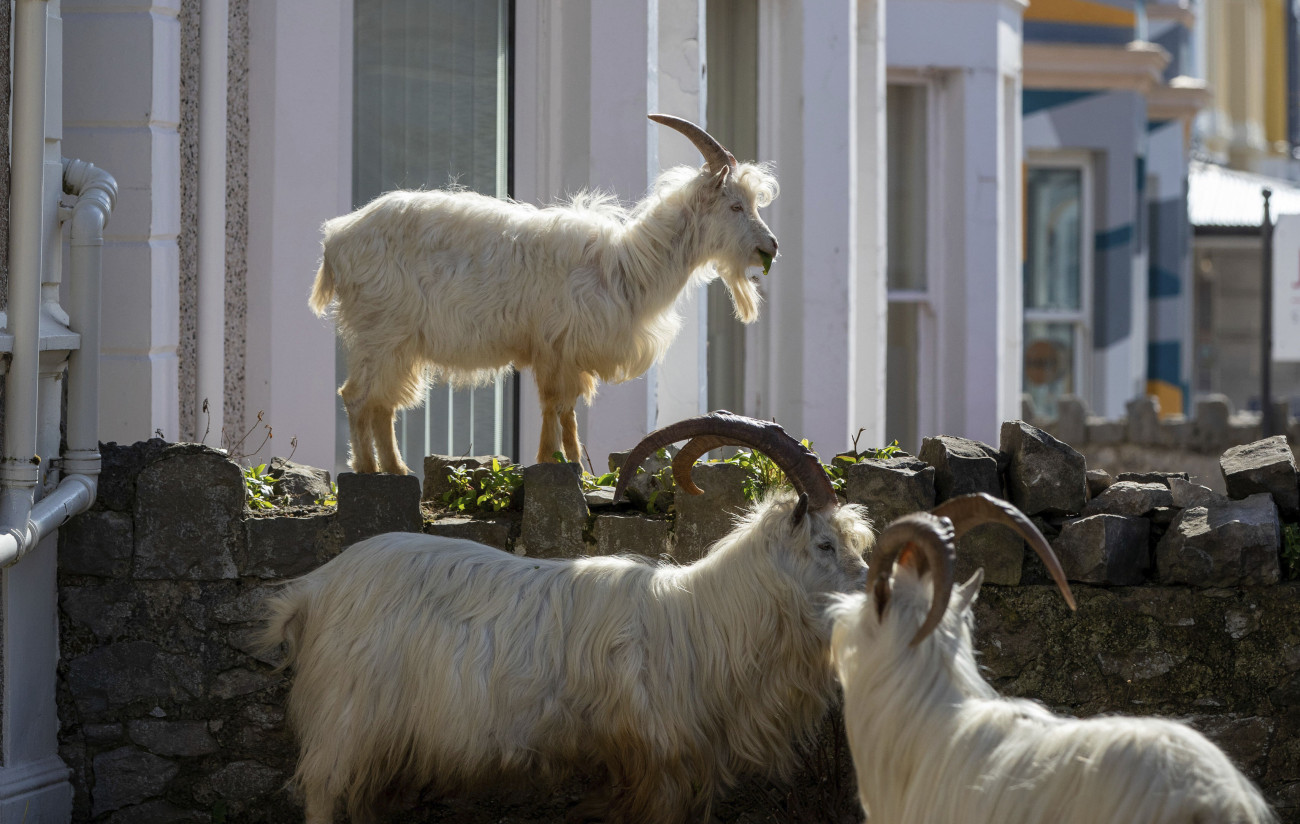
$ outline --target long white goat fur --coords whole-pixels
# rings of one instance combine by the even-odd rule
[[[489,382],[509,366],[533,368],[543,403],[543,438],[537,459],[547,461],[560,446],[558,428],[564,421],[568,459],[580,461],[573,408],[579,396],[590,403],[598,381],[621,382],[640,376],[662,356],[681,326],[676,300],[689,283],[721,275],[731,291],[737,315],[746,323],[756,319],[760,295],[745,273],[755,262],[755,246],[776,242],[755,211],[769,204],[779,191],[768,166],[743,163],[724,177],[682,166],[662,172],[649,195],[629,211],[611,197],[583,192],[566,204],[543,208],[462,191],[395,191],[324,225],[323,258],[308,304],[322,316],[336,297],[338,330],[348,349],[348,379],[341,390],[353,429],[353,469],[374,472],[369,443],[377,436],[382,471],[406,472],[391,441],[392,410],[420,404],[430,379],[465,387]]]
[[[972,603],[979,587],[979,576],[956,590],[940,628],[916,647],[908,646],[928,607],[931,589],[908,567],[899,567],[882,625],[871,597],[861,594],[845,597],[836,608],[832,653],[844,692],[846,726],[863,804],[873,824],[1256,824],[1275,821],[1258,790],[1211,741],[1184,724],[1167,719],[1108,716],[1085,719],[1058,717],[1032,701],[1001,697],[979,674],[972,642]]]
[[[288,713],[301,741],[297,777],[312,823],[341,796],[354,816],[362,815],[392,779],[451,791],[520,772],[555,777],[574,765],[604,766],[614,787],[613,820],[648,822],[694,821],[707,810],[715,791],[744,771],[781,774],[790,766],[801,738],[810,734],[835,693],[829,659],[828,594],[860,587],[866,574],[862,554],[872,541],[869,522],[856,506],[808,516],[791,529],[793,497],[785,493],[760,505],[701,560],[684,568],[622,557],[551,560],[522,557],[461,540],[398,532],[362,541],[273,597],[266,644],[288,641],[288,663],[295,668]]]

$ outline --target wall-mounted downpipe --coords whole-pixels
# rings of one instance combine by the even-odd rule
[[[34,453],[27,455],[29,483],[11,485],[9,475],[0,475],[5,505],[0,512],[0,567],[11,565],[69,519],[90,507],[95,500],[101,461],[98,446],[98,406],[102,248],[104,228],[116,202],[117,186],[111,175],[87,162],[63,159],[63,191],[77,199],[60,216],[70,223],[68,318],[72,329],[80,335],[79,347],[68,358],[68,400],[67,447],[61,458],[62,478],[54,489],[32,505],[37,466]],[[32,353],[32,365],[23,364],[22,374],[32,373],[31,387],[17,385],[12,377],[20,372],[17,341],[7,393],[32,392],[35,399],[36,352]],[[57,406],[38,410],[41,429],[59,429],[59,410]],[[11,296],[15,273],[34,284],[34,293],[39,297],[40,273],[17,270],[11,266]],[[29,441],[12,442],[6,433],[5,470],[13,463],[12,453]],[[17,322],[16,307],[11,299],[8,316]],[[29,307],[32,323],[36,323],[37,307]],[[39,250],[39,221],[34,236]],[[14,197],[11,204],[27,203]],[[34,429],[30,444],[36,444]]]
[[[196,388],[194,439],[202,441],[209,428],[214,442],[222,447],[225,359],[226,206],[228,29],[228,0],[202,0],[200,7],[200,58],[198,186],[197,339]],[[208,413],[202,411],[205,400],[208,404]]]

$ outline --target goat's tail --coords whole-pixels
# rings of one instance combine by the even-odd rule
[[[266,601],[267,624],[254,642],[259,651],[266,653],[274,651],[283,643],[285,647],[285,657],[276,670],[281,671],[294,663],[300,649],[301,635],[307,619],[308,588],[297,584],[291,584]]]
[[[323,257],[322,262],[316,276],[309,300],[309,306],[314,313],[319,316],[324,316],[335,294],[335,283],[334,274],[327,257]]]

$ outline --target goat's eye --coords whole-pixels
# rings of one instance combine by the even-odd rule
[[[818,549],[824,552],[835,552],[836,548],[833,542],[829,540],[823,540],[818,545]]]
[[[742,204],[734,203],[730,207],[732,211],[737,212],[741,212],[744,210],[744,206]]]

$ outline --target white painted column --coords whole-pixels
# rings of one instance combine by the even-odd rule
[[[320,226],[325,220],[351,210],[351,171],[352,5],[350,0],[281,0],[250,4],[249,85],[247,336],[245,429],[252,425],[260,410],[275,434],[263,455],[288,455],[291,437],[299,442],[294,459],[315,466],[335,466],[335,335],[331,324],[313,316],[306,299],[320,259]],[[227,421],[227,431],[240,427],[240,421]]]
[[[886,74],[886,0],[876,0],[859,4],[857,72],[857,172],[858,206],[855,222],[857,229],[856,292],[854,304],[856,331],[853,345],[854,403],[846,434],[851,438],[862,427],[861,447],[886,444],[887,262]]]
[[[64,155],[87,159],[112,172],[119,185],[120,199],[104,238],[101,373],[103,386],[113,388],[100,394],[100,438],[127,442],[152,437],[156,430],[173,439],[179,436],[178,374],[179,306],[179,93],[180,29],[177,15],[180,0],[130,0],[109,4],[87,0],[69,0],[63,5],[65,130]]]

